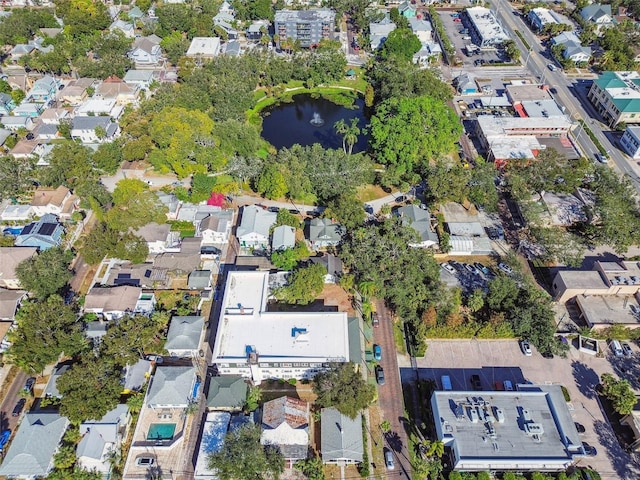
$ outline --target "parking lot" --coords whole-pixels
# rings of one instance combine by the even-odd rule
[[[416,359],[419,379],[434,379],[440,389],[442,375],[450,376],[453,390],[472,390],[471,375],[479,375],[483,390],[494,390],[497,382],[510,381],[514,384],[527,381],[537,384],[558,384],[566,387],[571,397],[568,406],[575,420],[586,427],[582,440],[597,448],[598,454],[594,457],[585,457],[579,460],[578,465],[591,466],[601,474],[603,479],[640,479],[640,469],[637,458],[622,449],[601,408],[594,391],[602,373],[615,373],[622,368],[633,373],[630,363],[637,365],[638,358],[615,359],[615,368],[609,355],[604,359],[579,352],[573,345],[567,358],[544,359],[534,348],[533,356],[525,356],[516,340],[436,340],[428,341],[428,348],[425,357]],[[398,357],[403,381],[410,382],[415,380],[416,372],[412,370],[408,357]],[[637,347],[633,346],[634,356],[638,356]]]

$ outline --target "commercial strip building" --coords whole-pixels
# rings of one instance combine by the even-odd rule
[[[494,48],[501,44],[510,38],[493,12],[485,7],[478,6],[465,9],[465,26],[468,26],[473,43],[482,48]]]
[[[640,159],[640,126],[630,126],[626,128],[626,129],[621,139],[620,140],[620,144],[625,152],[629,155],[635,160]]]
[[[598,112],[609,126],[614,127],[621,122],[632,124],[640,123],[640,73],[633,71],[604,71],[593,83],[588,93],[588,97]]]
[[[280,284],[281,276],[271,275],[265,271],[230,271],[228,275],[213,352],[212,360],[221,375],[238,375],[251,379],[256,385],[269,378],[300,379],[311,378],[320,371],[329,367],[330,363],[360,362],[361,355],[360,338],[357,319],[348,320],[346,312],[270,312],[268,306],[272,289]]]
[[[465,391],[437,391],[432,394],[431,403],[437,438],[445,444],[445,452],[455,471],[565,471],[577,457],[586,454],[559,385],[518,385],[517,391],[497,391],[487,392]]]
[[[328,9],[312,9],[308,10],[282,10],[276,11],[274,20],[275,28],[275,35],[279,37],[278,47],[287,40],[299,41],[301,47],[306,48],[317,46],[321,40],[325,39],[329,40],[333,39],[335,27],[335,11]]]

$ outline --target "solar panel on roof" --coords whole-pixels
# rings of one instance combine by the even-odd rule
[[[42,235],[51,235],[56,229],[58,225],[53,223],[43,223],[45,224],[41,224],[40,229],[39,227],[38,233]]]
[[[34,223],[28,225],[22,230],[21,235],[25,235],[30,233],[33,229],[35,225]]]
[[[148,270],[145,270],[144,277],[146,278],[150,278],[151,274],[151,270],[150,269],[146,269]]]
[[[130,286],[134,286],[139,287],[141,282],[137,279],[125,278],[116,278],[114,281],[114,285],[117,286],[121,286],[125,285]]]
[[[122,279],[129,279],[131,278],[131,274],[129,273],[119,273],[117,277],[117,278]]]

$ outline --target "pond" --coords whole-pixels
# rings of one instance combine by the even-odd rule
[[[292,102],[279,104],[266,108],[262,112],[263,118],[262,137],[278,149],[291,147],[295,144],[306,146],[318,143],[325,148],[342,149],[342,136],[336,133],[334,124],[342,118],[348,125],[354,117],[359,119],[358,126],[361,130],[369,123],[364,111],[364,102],[359,98],[354,101],[354,108],[347,108],[323,98],[314,98],[308,94],[294,95]],[[367,149],[367,136],[361,133],[353,147],[353,154]]]

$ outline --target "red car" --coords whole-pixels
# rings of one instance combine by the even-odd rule
[[[462,21],[460,18],[454,18],[453,21],[459,23]]]

